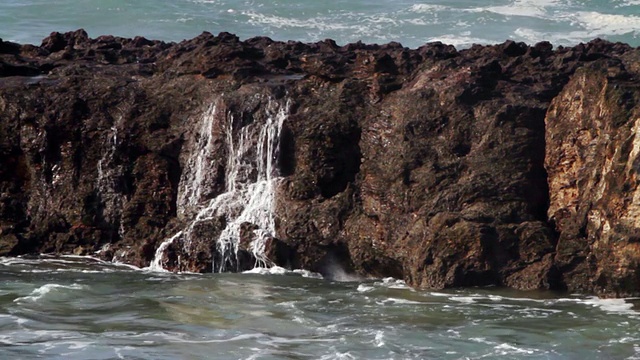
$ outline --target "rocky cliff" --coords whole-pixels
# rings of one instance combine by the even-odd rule
[[[177,44],[105,36],[90,40],[82,30],[64,34],[54,33],[37,46],[0,42],[0,255],[59,253],[89,254],[142,266],[189,271],[239,271],[258,265],[278,265],[319,271],[329,275],[341,270],[367,276],[395,276],[417,287],[434,288],[499,284],[520,289],[557,289],[617,296],[640,295],[640,140],[635,137],[640,127],[640,50],[598,40],[571,48],[554,48],[546,42],[532,46],[511,42],[461,50],[435,42],[413,50],[394,43],[383,45],[350,44],[342,47],[329,40],[312,44],[256,38],[242,41],[230,34],[207,34]]]

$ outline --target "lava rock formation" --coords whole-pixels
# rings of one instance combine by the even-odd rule
[[[436,42],[412,50],[395,43],[382,45],[282,42],[257,37],[243,41],[228,33],[202,35],[179,43],[102,36],[92,40],[80,30],[66,34],[52,33],[39,47],[0,41],[0,255],[55,253],[87,254],[147,267],[160,244],[187,226],[202,203],[213,200],[228,188],[229,152],[225,137],[237,138],[245,127],[263,122],[274,103],[288,111],[278,134],[277,178],[273,208],[275,230],[263,250],[268,263],[323,272],[337,267],[365,276],[395,276],[419,288],[495,285],[524,289],[552,289],[594,293],[604,296],[640,296],[640,49],[598,40],[568,48],[542,43],[533,46],[512,42],[461,50]],[[171,270],[208,271],[216,269],[216,238],[226,224],[223,218],[213,217],[194,226],[189,247],[171,243],[161,263]],[[199,175],[197,196],[184,200],[185,173],[204,136],[199,121],[213,103],[217,106],[207,135],[207,172]],[[234,265],[240,271],[255,262],[248,249],[256,225],[246,221],[239,229],[240,238]],[[221,127],[231,117],[235,122],[233,134]]]

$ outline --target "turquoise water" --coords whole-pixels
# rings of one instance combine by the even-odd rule
[[[85,258],[66,257],[32,259],[0,257],[0,359],[400,359],[640,359],[640,315],[637,300],[603,300],[591,297],[493,289],[474,289],[451,291],[414,291],[394,279],[369,280],[345,278],[340,281],[319,279],[310,273],[273,270],[269,273],[200,275],[155,273]]]
[[[131,37],[137,35],[168,41],[178,41],[196,36],[203,31],[215,33],[223,31],[233,32],[242,38],[264,35],[277,40],[296,40],[310,42],[331,38],[342,44],[359,40],[369,43],[400,42],[407,47],[417,47],[427,42],[438,40],[461,47],[476,43],[496,43],[510,39],[532,43],[547,40],[557,45],[572,45],[598,37],[640,45],[640,0],[590,1],[568,0],[489,0],[371,1],[355,0],[351,1],[173,0],[3,0],[0,5],[0,39],[37,44],[52,31],[67,31],[85,27],[91,37],[107,34]]]

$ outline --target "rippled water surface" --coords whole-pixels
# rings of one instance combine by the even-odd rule
[[[126,36],[142,35],[150,38],[175,41],[193,37],[204,31],[215,33],[227,31],[245,38],[261,35],[280,40],[296,40],[310,42],[331,38],[342,44],[361,40],[368,43],[400,42],[409,47],[417,47],[427,42],[438,40],[462,47],[475,43],[495,43],[511,39],[533,43],[547,39],[557,45],[572,45],[598,37],[640,45],[640,0],[587,0],[476,0],[323,1],[203,0],[3,0],[0,4],[0,38],[37,44],[52,31],[66,31],[84,27],[93,37],[103,34]]]
[[[503,358],[562,359],[640,359],[640,315],[637,311],[638,300],[605,300],[589,297],[483,289],[437,292],[412,290],[394,279],[338,282],[320,279],[307,272],[296,273],[276,270],[270,273],[189,275],[147,272],[85,258],[66,257],[34,259],[0,258],[0,359],[50,359],[457,359]]]

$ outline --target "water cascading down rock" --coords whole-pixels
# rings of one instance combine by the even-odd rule
[[[221,100],[215,102],[205,111],[192,138],[191,151],[180,180],[178,199],[178,215],[186,222],[186,226],[164,242],[158,247],[150,268],[157,271],[207,271],[218,272],[247,270],[254,267],[266,267],[272,265],[264,254],[266,243],[272,239],[275,233],[274,204],[274,195],[278,180],[276,161],[278,156],[280,133],[288,111],[288,104],[268,98],[262,114],[254,114],[252,122],[247,123],[245,119],[227,110]],[[221,152],[226,152],[226,163],[217,167]],[[221,178],[225,187],[221,193],[215,194]],[[203,259],[208,268],[202,268]]]

